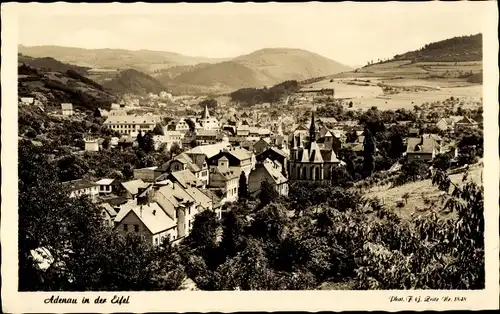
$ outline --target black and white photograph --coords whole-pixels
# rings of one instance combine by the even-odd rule
[[[433,297],[431,291],[495,291],[498,297],[498,194],[487,196],[496,200],[485,205],[485,194],[498,192],[498,129],[486,129],[498,126],[498,68],[493,61],[486,67],[486,54],[497,58],[496,24],[485,26],[498,9],[487,1],[471,3],[430,3],[279,3],[145,4],[135,11],[119,3],[103,5],[102,11],[93,5],[61,4],[61,13],[45,4],[18,4],[12,46],[17,63],[2,52],[2,94],[6,91],[4,69],[12,69],[9,103],[2,99],[2,144],[10,138],[14,163],[5,162],[2,148],[2,174],[13,178],[2,182],[2,219],[8,210],[15,224],[2,223],[2,242],[14,239],[9,271],[16,293],[43,292],[45,296],[29,308],[41,311],[46,304],[74,305],[84,312],[85,292],[110,292],[107,303],[141,306],[149,306],[132,292],[165,292],[163,310],[168,312],[169,292],[278,291],[318,291],[335,293],[343,291],[420,291],[416,294],[389,294],[380,301],[403,308],[440,302],[453,308],[470,300],[458,295]],[[487,254],[495,260],[496,273],[487,273]],[[484,235],[487,225],[497,225],[494,233],[491,241]],[[185,307],[196,302],[183,293]],[[493,73],[493,83],[486,88],[487,73]],[[7,119],[4,106],[13,112]],[[351,295],[350,303],[361,302]]]

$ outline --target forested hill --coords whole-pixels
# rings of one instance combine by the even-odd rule
[[[418,50],[412,51],[394,56],[393,60],[411,60],[414,62],[430,61],[451,62],[478,61],[482,61],[482,34],[480,33],[475,35],[454,37],[452,38],[428,44]]]
[[[21,63],[18,68],[18,97],[35,97],[41,100],[44,105],[60,108],[61,103],[72,103],[76,109],[93,111],[97,108],[110,108],[111,104],[116,101],[116,97],[105,91],[103,87],[97,83],[71,69],[62,72],[45,70]]]
[[[22,54],[18,54],[18,63],[23,63],[42,70],[48,71],[61,72],[63,73],[69,70],[71,70],[79,74],[83,75],[87,75],[87,71],[91,68],[64,63],[51,57],[46,57],[36,58],[28,56]]]
[[[115,93],[133,93],[137,94],[152,93],[158,93],[167,89],[157,80],[151,76],[136,70],[132,69],[127,69],[117,74],[116,77],[110,80],[103,83],[103,86],[107,89]]]

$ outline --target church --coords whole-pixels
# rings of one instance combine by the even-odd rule
[[[206,104],[202,115],[197,121],[203,130],[217,130],[220,128],[218,119],[210,116],[209,111],[207,106]]]
[[[331,178],[334,167],[340,166],[342,162],[337,157],[334,150],[331,146],[321,145],[316,142],[316,130],[314,113],[313,111],[306,146],[300,135],[298,136],[293,136],[290,145],[289,180],[293,181],[297,180],[304,181],[329,182]]]

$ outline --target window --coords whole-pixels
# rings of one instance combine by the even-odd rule
[[[156,236],[155,241],[155,245],[158,245],[158,239]]]
[[[189,207],[188,210],[188,214],[191,214],[191,207]]]
[[[122,225],[124,226],[124,231],[128,231],[128,225],[126,224]]]
[[[134,225],[135,232],[139,232],[139,225]]]

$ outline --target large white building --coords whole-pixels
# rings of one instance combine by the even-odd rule
[[[156,120],[154,116],[150,113],[141,116],[135,115],[126,115],[112,116],[108,116],[107,120],[106,120],[103,125],[121,134],[129,134],[133,132],[144,131],[144,132],[153,131],[156,124]]]

